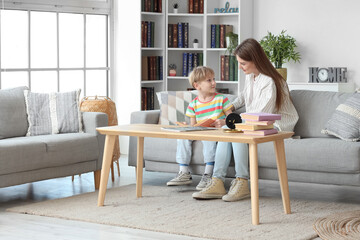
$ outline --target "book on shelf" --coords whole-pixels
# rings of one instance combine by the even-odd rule
[[[269,125],[257,125],[249,124],[251,125],[244,123],[236,123],[235,126],[236,129],[243,130],[253,130],[251,131],[260,130],[270,129],[274,128],[273,124]]]
[[[241,113],[241,118],[247,120],[265,121],[274,120],[281,120],[281,114],[263,113]]]
[[[229,32],[233,32],[233,27],[232,25],[216,24],[211,24],[210,27],[210,47],[213,48],[225,48],[227,47],[226,40],[226,34]]]
[[[249,130],[245,130],[243,131],[245,135],[252,135],[263,136],[270,135],[278,133],[277,129],[273,128],[272,129],[258,130],[253,130],[255,131]]]
[[[141,72],[142,79],[143,81],[150,80],[163,80],[163,57],[161,56],[142,56],[142,63],[141,61],[142,67],[142,74]]]
[[[183,62],[182,71],[182,76],[183,76],[187,77],[195,67],[199,66],[203,66],[203,53],[196,53],[188,52],[184,52],[183,55],[182,64]]]
[[[141,110],[154,110],[154,87],[142,87],[141,90]]]
[[[221,76],[220,80],[223,81],[237,81],[238,77],[238,73],[237,62],[236,57],[231,55],[221,55],[220,58],[220,76]]]
[[[262,121],[250,120],[246,120],[245,123],[249,125],[262,125],[266,126],[274,124],[275,122],[274,120],[268,121]]]
[[[173,127],[162,127],[161,129],[163,130],[177,132],[183,132],[194,131],[198,131],[215,130],[219,128],[216,128],[210,127],[194,126],[189,126],[185,127],[181,126],[177,126]]]
[[[188,48],[189,46],[189,23],[185,22],[183,28],[184,28],[183,30],[184,38],[183,36],[184,44],[183,42],[184,48]]]
[[[219,93],[225,94],[229,94],[229,89],[227,88],[216,88],[216,92]]]
[[[172,46],[173,48],[177,48],[178,46],[178,36],[177,38],[178,34],[178,24],[172,24],[173,26],[173,31],[172,38],[173,36],[172,42],[173,42]]]
[[[179,22],[178,25],[178,48],[184,48],[183,33],[183,23]]]
[[[161,13],[162,11],[162,0],[142,0],[141,3],[141,10],[144,12],[157,12]]]
[[[155,34],[154,36],[155,26],[155,22],[147,21],[141,21],[141,47],[154,47],[154,42]]]

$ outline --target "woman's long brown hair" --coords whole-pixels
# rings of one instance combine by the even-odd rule
[[[284,87],[286,84],[285,80],[282,77],[277,71],[267,57],[264,51],[258,41],[252,38],[250,38],[245,40],[235,49],[234,54],[243,60],[253,62],[260,73],[261,73],[272,78],[275,84],[276,88],[276,109],[279,110],[282,105],[284,98],[285,98]]]

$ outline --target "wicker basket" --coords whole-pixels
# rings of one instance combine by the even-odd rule
[[[98,96],[94,96],[96,97],[85,97],[81,100],[80,107],[80,111],[85,112],[102,112],[107,114],[108,116],[108,124],[109,126],[113,126],[118,124],[117,118],[116,107],[115,103],[108,97]],[[114,149],[113,157],[112,159],[113,161],[117,161],[119,159],[120,155],[119,138],[116,138]]]

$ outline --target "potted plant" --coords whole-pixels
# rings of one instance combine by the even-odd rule
[[[198,48],[198,43],[199,45],[198,41],[199,40],[195,38],[193,41],[193,46],[194,48]]]
[[[226,36],[226,48],[227,46],[226,53],[228,55],[232,55],[238,44],[238,34],[231,32],[227,32],[225,38]]]
[[[169,76],[176,76],[176,68],[177,68],[175,64],[169,64]]]
[[[300,58],[300,53],[295,51],[296,46],[297,47],[295,38],[285,34],[286,30],[282,30],[279,35],[275,35],[270,32],[267,33],[269,34],[261,39],[260,43],[270,61],[275,65],[275,67],[282,76],[286,81],[287,75],[287,69],[282,67],[283,64],[292,61],[296,62],[300,62],[301,56]]]
[[[174,13],[178,13],[178,7],[179,7],[178,3],[174,3],[173,6],[173,11]]]

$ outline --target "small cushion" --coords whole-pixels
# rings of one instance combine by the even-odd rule
[[[60,93],[34,93],[27,90],[24,91],[29,127],[28,126],[27,136],[44,135],[48,134],[67,133],[82,132],[82,127],[81,116],[79,108],[79,101],[80,89],[76,91]]]
[[[190,102],[197,96],[195,92],[191,91],[167,91],[163,92],[156,92],[160,107],[160,113],[159,124],[166,125],[176,125],[176,122],[184,122],[184,121],[189,123],[189,117],[185,116],[186,110]]]
[[[26,112],[25,107],[25,103],[23,91],[29,88],[25,86],[21,87],[0,90],[0,139],[8,138],[13,137],[25,136],[27,131],[28,127]]]
[[[349,141],[359,141],[360,137],[360,93],[356,93],[350,97],[343,103],[338,106],[328,122],[326,123],[325,127],[322,131],[323,134],[332,135],[344,140]]]

